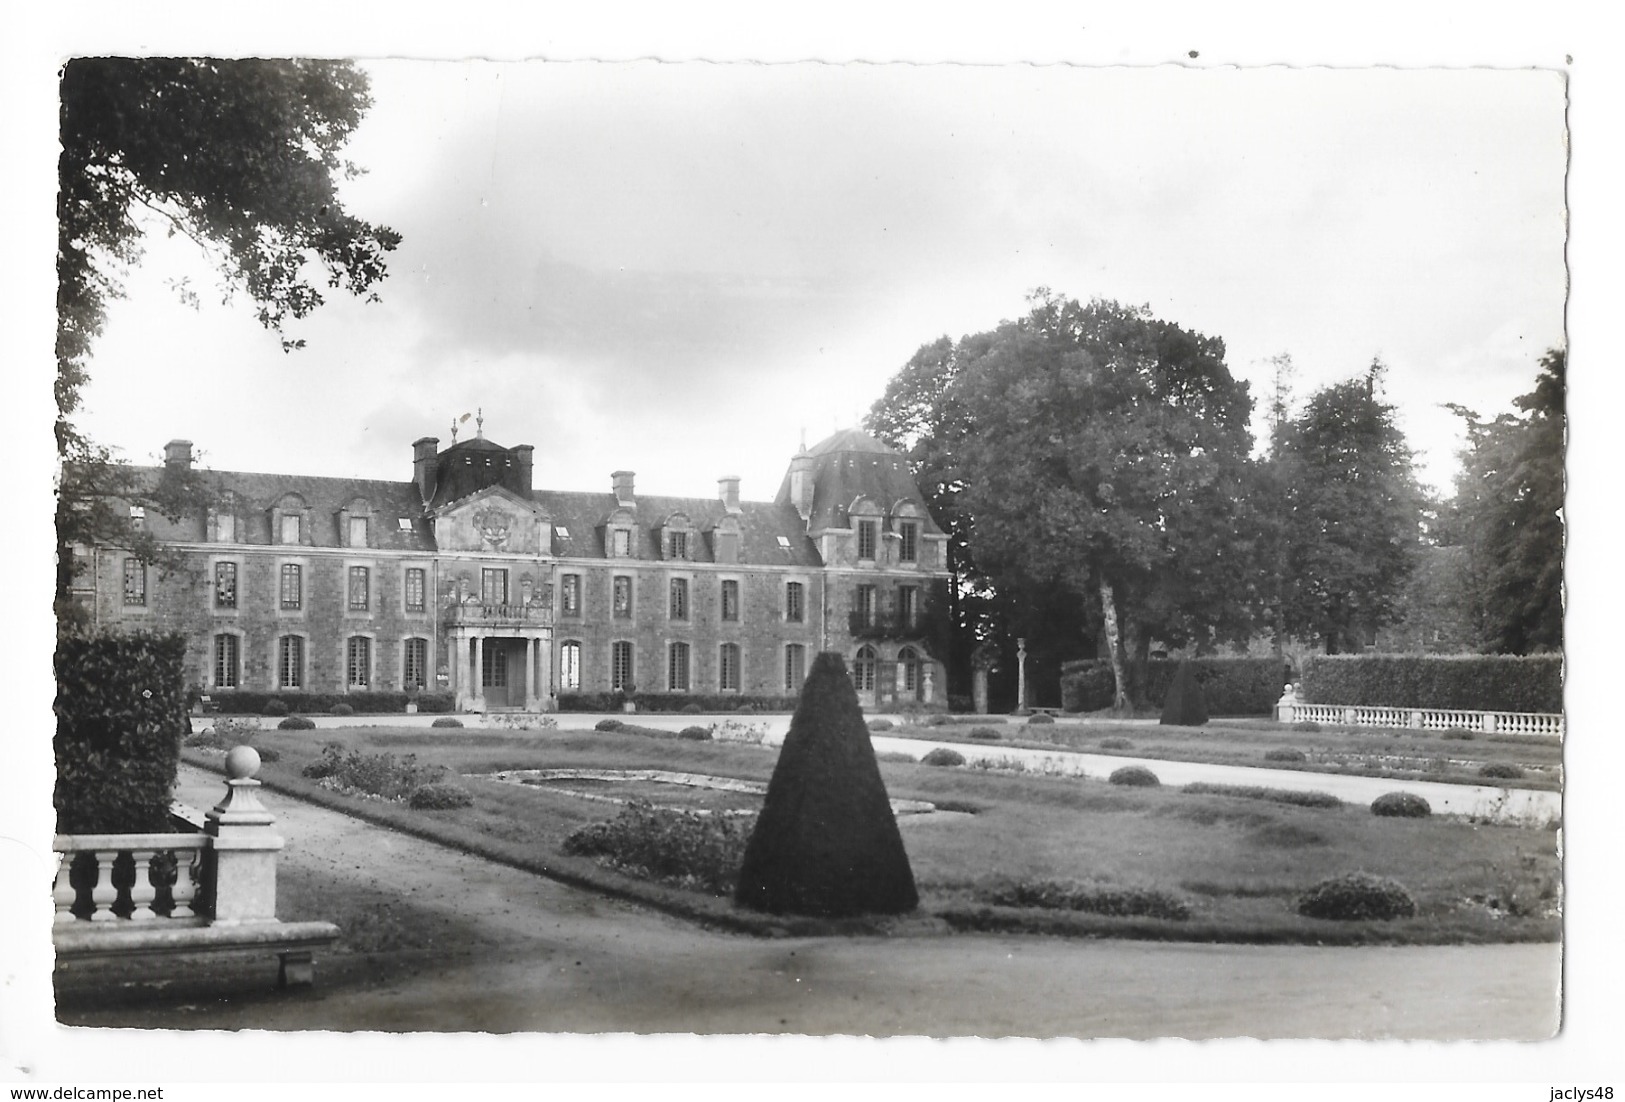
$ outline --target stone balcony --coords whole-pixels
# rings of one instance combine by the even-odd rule
[[[509,629],[552,626],[553,622],[553,607],[549,604],[533,602],[528,604],[483,604],[475,601],[464,603],[454,603],[444,608],[445,622],[449,627],[475,627],[487,629]]]

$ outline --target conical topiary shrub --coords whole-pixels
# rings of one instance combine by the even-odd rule
[[[739,905],[771,913],[834,917],[911,912],[919,904],[915,882],[850,677],[839,653],[819,653],[806,680],[742,862],[735,897]]]
[[[1161,725],[1202,726],[1209,720],[1204,695],[1192,663],[1182,660],[1166,696],[1160,720]]]

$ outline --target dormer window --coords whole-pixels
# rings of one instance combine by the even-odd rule
[[[621,528],[612,529],[611,553],[616,557],[631,557],[631,533],[629,529]]]
[[[857,557],[861,560],[875,560],[878,538],[878,522],[874,520],[859,520],[857,524],[857,534],[858,552]]]
[[[144,507],[136,505],[129,506],[129,522],[132,529],[139,531],[145,528],[145,511]]]
[[[684,531],[673,531],[668,534],[668,557],[672,559],[688,559],[688,533]]]
[[[899,549],[899,559],[903,562],[916,562],[918,558],[918,523],[911,520],[900,521],[898,527],[900,540]]]
[[[348,526],[348,545],[353,548],[365,548],[368,544],[368,518],[363,516],[350,516]]]
[[[280,524],[280,542],[284,544],[297,544],[301,542],[301,533],[300,516],[296,514],[282,514]]]

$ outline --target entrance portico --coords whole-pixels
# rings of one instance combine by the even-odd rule
[[[551,646],[552,640],[551,609],[545,607],[467,604],[450,608],[450,687],[456,710],[473,712],[550,710],[553,705]]]

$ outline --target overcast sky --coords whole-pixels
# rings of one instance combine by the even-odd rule
[[[345,189],[352,211],[404,235],[376,304],[335,297],[293,332],[310,346],[289,356],[254,322],[246,300],[222,306],[209,268],[191,243],[155,238],[95,349],[83,427],[145,462],[172,436],[192,439],[213,468],[408,479],[411,442],[482,408],[489,439],[535,445],[537,486],[607,490],[612,469],[633,469],[644,492],[709,496],[719,475],[741,474],[746,498],[771,498],[798,443],[856,423],[921,343],[983,330],[1022,313],[1034,287],[1149,305],[1159,316],[1226,341],[1230,369],[1266,396],[1270,356],[1292,354],[1300,393],[1359,373],[1378,355],[1426,481],[1447,488],[1459,439],[1444,401],[1497,413],[1532,385],[1540,354],[1563,341],[1565,88],[1561,73],[1535,70],[1248,69],[424,62],[368,62],[375,104],[348,151],[368,175]],[[205,293],[194,310],[168,284],[180,277]]]

